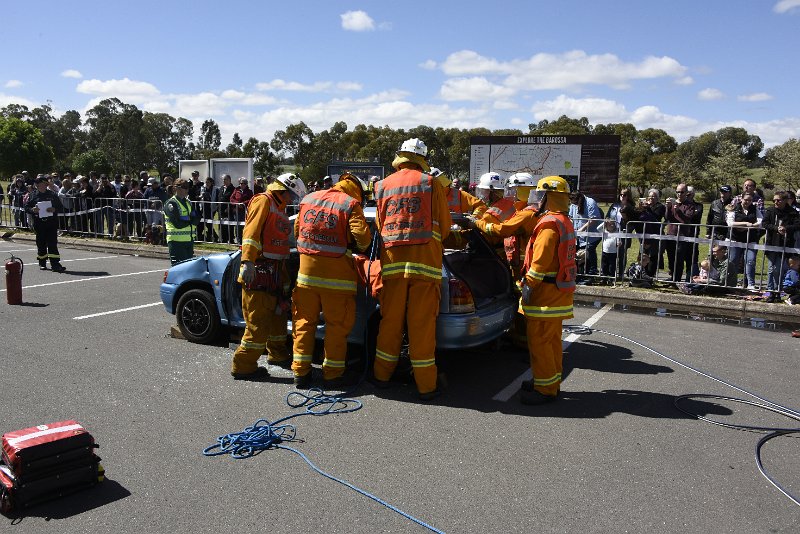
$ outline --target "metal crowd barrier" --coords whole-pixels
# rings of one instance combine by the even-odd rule
[[[700,257],[699,245],[709,245],[709,257],[715,244],[726,247],[729,264],[736,268],[737,284],[731,285],[702,282],[698,284],[726,288],[754,286],[761,289],[767,289],[770,270],[778,270],[776,291],[780,286],[787,269],[786,260],[791,254],[800,254],[800,247],[777,246],[758,243],[763,239],[765,230],[759,227],[747,228],[699,224],[682,224],[662,222],[634,221],[628,223],[623,231],[609,231],[597,229],[606,219],[587,219],[581,218],[580,227],[588,220],[590,230],[576,231],[576,237],[583,238],[597,250],[598,267],[601,263],[603,240],[608,239],[617,239],[615,270],[613,274],[588,272],[585,261],[579,268],[579,277],[594,283],[614,284],[622,282],[634,283],[642,281],[629,276],[628,269],[635,263],[641,264],[643,255],[648,256],[651,267],[646,272],[652,281],[693,283],[693,277],[699,275],[699,263],[708,257]],[[680,257],[689,268],[683,270],[681,279],[677,279],[676,265],[678,258],[678,250],[682,251]],[[734,230],[745,231],[745,241],[740,241],[735,238]],[[667,226],[675,226],[676,235],[665,234]],[[631,256],[634,242],[639,244],[638,252]],[[745,270],[748,262],[752,279],[748,281],[748,274]],[[760,268],[755,265],[756,258],[760,258]]]

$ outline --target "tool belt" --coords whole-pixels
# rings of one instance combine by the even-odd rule
[[[254,261],[255,269],[255,275],[252,284],[245,284],[245,288],[249,290],[260,291],[265,291],[273,295],[279,294],[282,290],[282,274],[283,268],[282,261],[268,258],[262,257]]]

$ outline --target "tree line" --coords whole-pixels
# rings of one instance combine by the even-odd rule
[[[325,175],[330,160],[365,161],[382,164],[388,173],[397,148],[407,138],[418,137],[428,145],[430,162],[454,177],[469,177],[470,138],[474,136],[501,135],[620,135],[620,184],[643,190],[651,186],[661,188],[684,182],[693,184],[699,191],[715,192],[723,183],[739,187],[752,168],[763,168],[764,187],[800,188],[800,143],[796,138],[766,150],[760,138],[739,127],[727,127],[694,136],[680,144],[664,129],[649,128],[640,130],[630,123],[590,124],[586,117],[577,119],[563,116],[554,121],[545,120],[527,125],[529,130],[476,128],[466,129],[420,126],[407,130],[360,124],[350,130],[345,122],[337,122],[327,130],[315,132],[303,122],[288,125],[285,129],[276,131],[269,142],[252,137],[244,141],[237,132],[223,149],[219,125],[212,119],[204,120],[196,137],[193,123],[185,118],[143,111],[116,98],[101,101],[82,116],[73,109],[56,118],[50,103],[31,109],[24,105],[12,104],[0,109],[0,178],[7,178],[23,169],[64,172],[135,173],[143,169],[175,174],[178,160],[224,157],[253,157],[256,175],[278,174],[291,165],[305,181],[316,180]]]

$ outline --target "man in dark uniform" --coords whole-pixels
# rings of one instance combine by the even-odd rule
[[[63,272],[67,269],[60,264],[60,257],[57,246],[58,228],[59,228],[57,214],[63,211],[63,206],[56,193],[48,189],[48,176],[41,176],[35,179],[35,188],[24,207],[26,212],[33,215],[34,229],[36,235],[37,255],[40,269],[45,270],[48,257],[51,263],[51,269],[55,272]]]

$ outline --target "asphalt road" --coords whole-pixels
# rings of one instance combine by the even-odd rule
[[[300,442],[292,444],[325,471],[350,482],[444,532],[800,532],[800,508],[778,492],[758,472],[753,452],[760,435],[716,426],[684,416],[672,404],[678,395],[704,393],[749,397],[615,336],[598,333],[577,337],[567,348],[562,400],[543,407],[521,406],[511,386],[527,369],[526,354],[504,346],[440,355],[440,366],[449,378],[449,390],[432,404],[419,403],[412,385],[381,391],[364,384],[358,397],[365,406],[355,413],[295,419]],[[61,248],[67,274],[37,270],[33,245],[0,241],[0,259],[12,251],[25,260],[23,306],[6,305],[3,279],[0,308],[3,347],[0,357],[0,432],[68,419],[81,421],[97,438],[108,480],[93,489],[26,510],[22,519],[0,518],[2,532],[139,532],[426,532],[422,527],[367,498],[312,471],[297,455],[276,449],[245,460],[201,455],[219,435],[239,431],[260,418],[276,419],[294,412],[283,401],[292,388],[289,371],[272,368],[279,381],[261,384],[232,381],[228,371],[233,347],[200,346],[168,337],[175,320],[159,303],[158,289],[167,261]],[[624,335],[690,365],[782,405],[800,410],[800,341],[781,331],[632,313],[616,309],[580,307],[571,325],[596,320],[595,328]],[[794,495],[800,495],[800,439],[782,436],[764,448],[764,464]],[[800,427],[799,423],[745,405],[704,399],[687,401],[686,408],[729,422]]]

